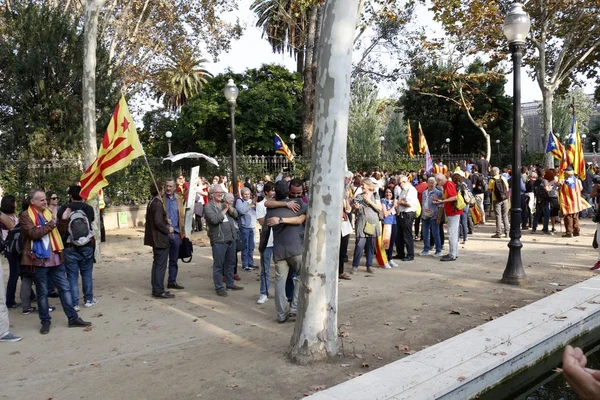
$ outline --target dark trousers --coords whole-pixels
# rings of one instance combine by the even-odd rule
[[[402,259],[406,256],[410,257],[414,257],[414,243],[413,228],[415,213],[413,212],[402,212],[397,217],[397,223],[398,227],[397,230],[396,245],[397,253]],[[406,247],[406,253],[404,252]]]
[[[49,311],[48,298],[48,280],[48,276],[52,276],[55,283],[58,289],[63,310],[69,321],[77,319],[78,315],[73,307],[70,288],[66,275],[66,271],[65,267],[62,263],[60,266],[50,267],[39,267],[35,269],[35,282],[38,293],[37,294],[38,313],[41,322],[50,322],[51,318]]]
[[[197,214],[195,214],[195,219],[196,231],[199,232],[203,230],[202,223],[202,216]]]
[[[9,278],[7,282],[6,295],[6,306],[9,308],[13,307],[16,303],[16,289],[19,277],[19,273],[20,257],[16,256],[11,253],[6,253],[6,257],[9,263]]]
[[[99,214],[100,220],[100,240],[101,242],[105,242],[106,240],[105,228],[104,221],[104,209],[101,209]]]
[[[341,237],[340,247],[339,258],[339,266],[338,270],[340,275],[345,272],[344,271],[344,265],[345,261],[343,260],[347,259],[347,250],[349,242],[350,237],[351,235],[349,234]]]
[[[420,233],[421,220],[421,216],[417,217],[416,217],[414,221],[414,228],[415,236],[418,237]]]
[[[151,274],[151,279],[152,293],[159,295],[165,292],[164,284],[164,280],[166,272],[169,253],[169,248],[153,248],[153,260]]]
[[[177,278],[178,270],[178,260],[179,250],[181,238],[179,233],[170,233],[168,234],[170,246],[169,249],[169,254],[168,283],[175,283]]]

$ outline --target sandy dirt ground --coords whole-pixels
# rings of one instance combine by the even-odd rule
[[[587,218],[582,224],[582,236],[570,239],[523,232],[523,262],[529,280],[526,287],[513,287],[499,283],[508,257],[507,239],[492,239],[493,224],[482,225],[461,249],[457,262],[443,263],[432,257],[418,257],[391,270],[378,269],[374,275],[365,274],[364,260],[359,273],[349,281],[340,281],[339,296],[340,355],[332,360],[307,367],[293,365],[286,357],[294,323],[277,324],[273,299],[260,306],[255,303],[259,293],[259,272],[240,272],[245,290],[231,293],[226,299],[216,296],[212,283],[210,247],[199,247],[206,239],[205,233],[195,233],[192,240],[197,244],[192,264],[180,264],[178,282],[186,288],[176,292],[176,299],[164,301],[150,297],[151,249],[142,245],[143,229],[109,231],[107,243],[102,244],[103,258],[94,268],[94,284],[98,305],[80,312],[82,318],[93,322],[93,330],[70,329],[57,299],[50,299],[50,305],[56,305],[50,335],[40,335],[38,315],[22,315],[20,308],[10,311],[12,331],[25,338],[19,343],[0,343],[0,398],[38,400],[91,399],[296,399],[394,361],[500,316],[594,275],[590,268],[598,258],[591,246],[595,225]],[[4,262],[6,280],[9,273]],[[423,246],[417,243],[416,252]]]

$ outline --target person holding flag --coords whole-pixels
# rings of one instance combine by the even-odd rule
[[[566,178],[558,184],[560,189],[560,205],[561,211],[564,217],[565,230],[566,232],[561,236],[564,237],[569,238],[580,235],[580,230],[578,218],[578,213],[585,209],[589,208],[591,206],[580,196],[583,189],[581,181],[576,176],[573,168],[569,166],[565,170]]]

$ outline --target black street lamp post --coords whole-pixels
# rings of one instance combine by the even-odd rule
[[[447,150],[447,154],[450,154],[450,143],[451,139],[450,138],[446,138],[445,142],[446,141]]]
[[[525,43],[530,27],[530,20],[521,3],[513,3],[504,23],[504,33],[508,40],[513,59],[513,157],[512,161],[513,165],[511,199],[511,223],[508,261],[501,281],[508,284],[521,285],[525,283],[526,277],[522,264],[521,251],[522,246],[521,239],[521,189],[520,182],[521,176],[518,172],[521,164],[521,152],[522,148],[521,137],[521,69],[522,58],[525,47]]]
[[[498,166],[500,168],[502,168],[501,162],[500,145],[500,139],[496,139],[495,142],[497,144],[497,148]]]
[[[237,199],[238,195],[237,170],[236,138],[235,125],[235,115],[236,101],[239,91],[237,87],[234,83],[233,79],[230,79],[225,87],[224,92],[225,97],[228,101],[231,121],[231,152],[232,174],[232,185],[234,197]]]

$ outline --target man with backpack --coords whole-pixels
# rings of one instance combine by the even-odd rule
[[[72,303],[71,292],[63,263],[63,254],[64,244],[56,225],[56,221],[52,213],[47,207],[47,202],[45,192],[40,190],[32,190],[29,195],[29,207],[19,216],[19,222],[21,227],[22,247],[21,269],[27,268],[35,274],[37,289],[38,312],[41,322],[40,334],[48,334],[50,330],[51,320],[48,303],[48,277],[52,276],[59,293],[62,307],[68,319],[68,327],[82,327],[91,326],[90,322],[83,321],[79,316]]]
[[[486,179],[483,174],[479,172],[479,168],[474,165],[471,169],[472,173],[470,177],[471,179],[473,190],[477,205],[481,213],[482,217],[482,224],[485,224],[486,220],[484,205],[484,200],[485,194],[487,190]]]
[[[64,263],[70,288],[72,303],[75,310],[79,312],[79,274],[81,274],[82,289],[84,296],[84,307],[88,308],[97,304],[97,300],[93,295],[93,280],[92,276],[94,259],[95,240],[91,225],[94,220],[94,211],[92,207],[84,202],[80,194],[81,186],[73,185],[68,189],[69,201],[66,205],[61,206],[57,213],[58,225],[64,244]]]
[[[497,238],[508,237],[509,230],[510,228],[508,216],[508,210],[509,186],[507,181],[504,177],[500,175],[500,171],[498,167],[492,167],[492,178],[489,183],[489,190],[491,194],[494,206],[494,211],[496,219],[496,232],[491,238]]]

